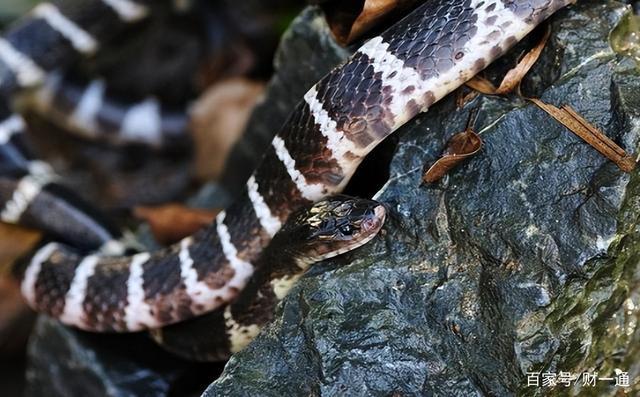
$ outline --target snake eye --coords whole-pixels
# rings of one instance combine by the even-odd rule
[[[350,225],[345,225],[340,228],[341,235],[342,234],[346,236],[350,236],[353,234],[354,228]]]

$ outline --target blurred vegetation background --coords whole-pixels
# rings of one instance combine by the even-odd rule
[[[40,1],[36,0],[2,0],[0,3],[0,23],[4,25],[19,16],[23,14]]]

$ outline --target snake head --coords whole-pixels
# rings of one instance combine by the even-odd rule
[[[384,222],[386,214],[384,206],[377,202],[370,200],[340,195],[330,197],[316,203],[312,206],[293,215],[291,221],[286,223],[292,228],[285,227],[290,244],[295,246],[299,258],[309,262],[313,262],[333,257],[360,247],[370,241],[380,230]]]

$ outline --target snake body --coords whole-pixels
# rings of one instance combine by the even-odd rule
[[[44,83],[30,99],[37,110],[78,135],[91,139],[103,140],[115,144],[143,144],[155,147],[165,147],[185,144],[185,139],[188,135],[188,125],[189,121],[186,109],[165,109],[157,98],[150,96],[138,102],[129,103],[118,100],[108,95],[105,81],[101,79],[92,80],[83,85],[71,82],[68,78],[57,73],[51,73]]]
[[[92,0],[39,4],[28,14],[10,26],[0,39],[0,221],[36,228],[55,238],[72,243],[76,246],[94,249],[114,241],[120,234],[104,217],[77,196],[56,182],[57,178],[48,164],[34,157],[29,141],[25,133],[26,125],[21,116],[12,110],[11,103],[14,96],[22,91],[40,86],[51,71],[67,66],[79,58],[93,55],[100,49],[100,44],[113,38],[130,24],[145,19],[150,12],[148,4],[142,1],[136,2],[129,0]]]
[[[469,79],[510,48],[547,17],[568,4],[570,0],[427,0],[402,20],[380,35],[369,40],[343,65],[336,68],[309,90],[268,147],[260,164],[247,182],[243,194],[208,227],[172,246],[154,253],[140,253],[129,257],[107,258],[95,255],[83,256],[69,247],[55,243],[44,246],[34,255],[24,272],[22,291],[31,306],[68,324],[92,331],[132,331],[157,328],[216,310],[236,299],[257,269],[260,254],[294,211],[342,191],[365,156],[395,130]]]
[[[220,361],[228,359],[230,355],[244,348],[273,317],[276,305],[281,301],[301,275],[315,262],[336,256],[362,246],[375,237],[385,221],[386,211],[383,206],[374,201],[343,196],[333,196],[293,213],[261,255],[255,266],[260,269],[253,276],[234,302],[227,306],[190,320],[152,331],[151,335],[165,349],[186,359],[201,361]]]

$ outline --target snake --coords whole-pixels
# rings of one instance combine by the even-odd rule
[[[9,27],[0,39],[0,221],[40,230],[45,236],[85,249],[100,249],[106,252],[122,252],[121,233],[110,219],[65,186],[51,166],[34,155],[37,151],[30,142],[27,124],[20,114],[14,111],[11,104],[18,97],[23,111],[26,107],[71,132],[84,138],[119,145],[135,144],[163,150],[184,151],[190,147],[189,114],[187,105],[168,106],[152,95],[137,102],[127,102],[112,97],[103,79],[94,79],[85,84],[77,84],[70,80],[64,70],[76,60],[93,57],[103,51],[104,47],[133,25],[146,21],[151,15],[166,14],[160,7],[172,7],[171,12],[180,14],[186,11],[182,3],[118,0],[99,0],[93,1],[63,0],[54,3],[44,2]],[[205,41],[218,40],[215,29]],[[210,50],[223,53],[219,44],[213,44]],[[220,30],[225,34],[227,26]]]
[[[288,294],[301,275],[315,263],[352,251],[368,243],[379,233],[385,221],[387,211],[384,205],[372,200],[339,195],[326,198],[308,207],[304,207],[292,214],[263,251],[256,263],[258,269],[238,296],[231,304],[190,320],[151,331],[151,335],[162,348],[185,359],[210,362],[227,360],[232,354],[241,350],[249,344],[267,323],[273,319],[276,305]],[[204,333],[202,338],[196,336]]]
[[[106,257],[96,254],[86,255],[65,244],[54,242],[41,246],[22,269],[22,293],[31,307],[68,325],[93,332],[128,332],[160,328],[212,312],[227,312],[256,274],[262,274],[260,256],[272,242],[281,256],[287,253],[287,243],[275,238],[292,214],[342,192],[363,159],[383,140],[418,114],[427,111],[432,105],[467,81],[503,54],[551,15],[573,1],[567,0],[426,0],[401,20],[380,34],[367,40],[345,63],[336,67],[308,90],[271,142],[238,198],[207,227],[175,244],[160,250],[119,257]],[[33,62],[20,62],[13,71],[20,81],[32,74],[20,68]],[[251,326],[234,321],[242,333],[253,334]],[[0,41],[0,59],[6,58],[5,42]],[[131,3],[124,0],[102,0],[94,3]],[[34,54],[21,53],[17,59],[25,60]],[[330,240],[322,246],[330,248],[333,244]]]
[[[60,73],[49,73],[43,84],[29,98],[31,104],[39,114],[43,115],[72,132],[85,138],[108,142],[115,145],[142,144],[149,147],[158,148],[180,145],[185,146],[188,133],[189,117],[186,107],[182,109],[166,108],[158,98],[149,96],[137,102],[128,102],[120,100],[108,94],[106,80],[99,78],[93,79],[83,84],[72,82],[67,76]]]
[[[79,58],[93,56],[100,49],[100,44],[111,40],[131,25],[147,18],[151,11],[149,3],[124,0],[93,0],[84,2],[68,1],[54,4],[46,2],[39,4],[28,14],[11,25],[0,38],[0,218],[1,222],[34,228],[41,231],[46,235],[83,248],[92,249],[111,246],[118,239],[120,232],[107,217],[62,184],[50,165],[34,155],[35,151],[28,138],[27,125],[21,115],[14,111],[12,101],[17,94],[37,87],[43,83],[51,71],[68,66]]]

